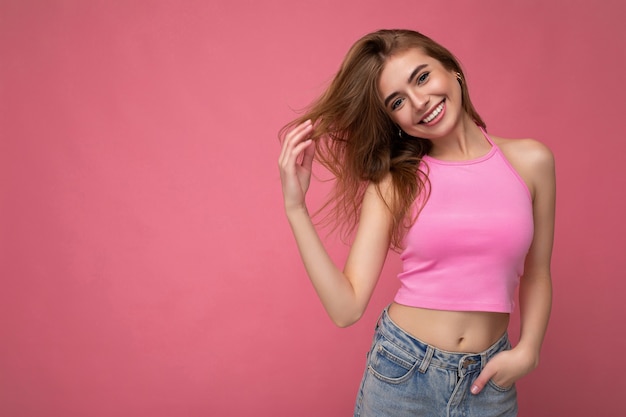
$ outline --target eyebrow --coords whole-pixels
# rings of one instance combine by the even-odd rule
[[[428,66],[426,65],[428,64],[421,64],[414,69],[410,75],[407,81],[408,84],[411,84],[413,80],[421,70]],[[384,102],[384,106],[387,107],[389,102],[396,96],[400,93],[397,92],[393,92],[386,98]]]

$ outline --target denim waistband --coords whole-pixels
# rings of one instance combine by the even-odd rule
[[[387,307],[382,313],[378,321],[376,330],[385,338],[390,342],[395,344],[420,361],[419,371],[423,373],[431,366],[448,369],[455,369],[464,374],[471,372],[480,371],[486,364],[489,359],[500,351],[510,348],[507,332],[497,341],[485,351],[477,353],[450,352],[439,349],[416,338],[403,330],[390,319]]]

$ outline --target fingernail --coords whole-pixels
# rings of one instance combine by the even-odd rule
[[[475,385],[471,387],[471,391],[473,394],[477,394],[479,389],[479,387]]]

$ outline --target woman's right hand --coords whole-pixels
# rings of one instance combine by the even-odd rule
[[[312,168],[312,164],[315,152],[315,142],[309,138],[313,130],[312,122],[307,120],[294,128],[286,134],[283,142],[279,159],[279,166],[285,209],[288,212],[295,209],[306,209],[305,197],[310,183]]]

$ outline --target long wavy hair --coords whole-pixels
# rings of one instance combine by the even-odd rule
[[[335,182],[328,199],[319,211],[324,213],[321,223],[332,226],[332,230],[340,229],[342,238],[347,239],[352,233],[358,223],[364,193],[369,183],[376,184],[378,193],[384,200],[393,217],[393,226],[390,232],[392,250],[401,250],[403,238],[407,229],[416,220],[419,210],[412,210],[416,199],[424,203],[428,197],[429,189],[427,172],[423,171],[420,164],[422,157],[431,150],[430,140],[399,134],[399,129],[386,112],[379,94],[379,78],[388,59],[396,54],[418,47],[427,55],[437,60],[448,70],[459,74],[462,93],[462,108],[479,126],[486,127],[472,104],[461,65],[451,52],[428,37],[418,32],[409,30],[381,30],[369,34],[358,40],[350,49],[343,61],[338,72],[324,93],[308,107],[302,115],[281,129],[281,137],[294,126],[310,119],[314,126],[312,137],[317,142],[315,159],[334,176]],[[392,189],[383,195],[380,184],[387,174],[391,175]]]

